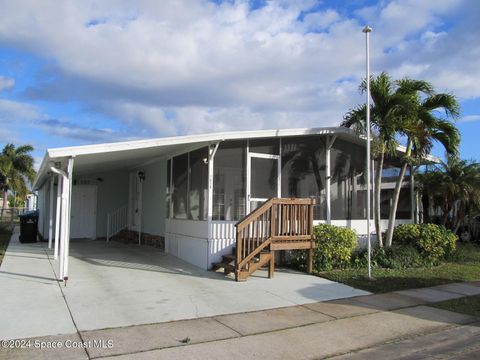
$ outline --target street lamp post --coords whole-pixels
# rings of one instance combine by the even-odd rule
[[[366,176],[367,188],[367,235],[368,257],[368,278],[371,279],[371,233],[370,229],[371,207],[371,160],[371,155],[370,150],[371,146],[370,141],[371,136],[370,131],[370,69],[369,36],[372,28],[366,25],[362,31],[366,36],[366,131],[367,135],[366,144],[366,156],[367,172]]]

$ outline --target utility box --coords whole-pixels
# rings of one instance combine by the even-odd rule
[[[19,215],[20,221],[20,235],[19,239],[21,243],[33,243],[37,241],[38,227],[38,221],[39,215],[37,211],[32,211]]]

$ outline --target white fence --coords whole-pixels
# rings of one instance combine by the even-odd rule
[[[115,235],[128,226],[127,211],[127,206],[125,205],[107,214],[107,243],[111,237]]]

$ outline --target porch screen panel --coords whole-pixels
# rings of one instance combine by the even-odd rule
[[[260,153],[274,155],[279,155],[279,144],[280,140],[278,138],[274,138],[272,139],[253,139],[249,140],[249,151],[255,153]]]
[[[326,218],[325,189],[325,139],[321,136],[302,136],[302,137],[282,138],[282,176],[281,180],[282,192],[282,197],[312,198],[316,198],[316,205],[314,209],[314,220],[321,220]]]
[[[381,219],[388,219],[393,198],[394,188],[400,172],[400,168],[401,164],[399,159],[395,159],[391,157],[387,157],[384,162],[384,168],[382,172],[382,179],[381,202],[380,208],[381,212]],[[407,167],[404,179],[400,193],[396,215],[396,219],[411,219],[411,197],[409,182],[410,184],[410,169]]]
[[[166,174],[167,172],[166,191],[166,198],[165,196],[166,204],[165,202],[166,210],[166,217],[168,218],[172,217],[170,212],[171,206],[170,207],[171,201],[171,164],[172,160],[170,158],[167,162],[167,169]]]
[[[366,168],[366,155],[365,148],[356,144],[346,141],[340,139],[336,139],[331,149],[331,215],[333,220],[339,220],[366,219],[366,184],[364,176]]]
[[[208,162],[206,161],[208,158],[208,149],[206,147],[189,153],[190,161],[189,200],[189,219],[194,220],[207,220],[207,216],[208,208],[207,210],[208,186]]]
[[[173,158],[173,169],[172,173],[173,179],[173,191],[172,195],[173,205],[173,218],[178,219],[187,219],[187,201],[188,179],[188,154],[184,154]]]
[[[237,221],[244,217],[246,204],[245,198],[246,190],[245,180],[246,174],[246,141],[227,141],[221,143],[217,151],[214,159],[213,206],[213,220]]]

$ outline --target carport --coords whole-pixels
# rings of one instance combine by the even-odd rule
[[[275,308],[367,294],[366,292],[314,276],[288,271],[278,271],[275,278],[267,280],[267,274],[260,271],[243,283],[235,283],[219,273],[203,270],[157,249],[113,242],[108,243],[96,240],[72,240],[70,247],[70,267],[76,278],[65,287],[57,282],[58,271],[45,243],[25,244],[18,243],[18,232],[16,232],[10,243],[0,270],[0,286],[3,298],[0,308],[4,320],[0,329],[0,339],[7,339],[69,333],[78,331],[178,320]]]

